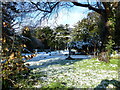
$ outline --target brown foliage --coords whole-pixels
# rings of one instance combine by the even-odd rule
[[[109,60],[108,53],[106,52],[101,52],[98,56],[98,60],[101,61],[105,61],[103,62],[109,63],[110,61]]]

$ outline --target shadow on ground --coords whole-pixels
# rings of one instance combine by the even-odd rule
[[[93,90],[107,90],[107,86],[110,84],[113,84],[111,85],[115,86],[115,90],[120,90],[120,81],[114,80],[110,80],[104,79],[106,80],[102,80],[101,83]]]
[[[70,65],[76,63],[74,62],[85,60],[85,58],[83,59],[77,58],[73,60],[61,59],[60,58],[57,60],[50,60],[43,62],[38,62],[41,63],[37,65],[33,65],[29,67],[30,69],[39,68],[44,68],[49,66],[50,65]],[[87,57],[86,59],[88,59]]]

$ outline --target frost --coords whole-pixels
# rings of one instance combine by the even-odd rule
[[[82,60],[82,62],[78,61],[79,62],[75,62],[75,60],[65,60],[66,56],[64,54],[68,52],[66,51],[60,51],[60,54],[57,50],[56,52],[51,52],[51,56],[49,56],[50,53],[47,54],[43,52],[38,53],[37,57],[31,59],[26,62],[30,64],[30,67],[28,68],[33,68],[33,70],[32,70],[34,74],[37,73],[43,73],[47,76],[45,77],[41,77],[41,78],[43,81],[42,85],[47,85],[53,82],[63,82],[67,83],[67,87],[84,88],[93,88],[97,86],[103,79],[107,79],[109,80],[113,79],[117,79],[118,76],[117,71],[103,70],[89,69],[90,66],[92,69],[91,65],[93,62],[92,60],[91,63],[91,64],[87,66],[86,66],[85,70],[84,68],[79,68],[79,66],[87,62],[90,62],[89,60]],[[85,59],[93,56],[83,55],[72,55],[73,58],[81,58]],[[38,83],[39,84],[34,86],[36,87],[41,87],[41,83]],[[115,67],[118,65],[110,64],[111,67]],[[97,66],[101,63],[94,63],[94,66]],[[42,58],[45,57],[47,58]],[[111,85],[110,87],[112,87]]]

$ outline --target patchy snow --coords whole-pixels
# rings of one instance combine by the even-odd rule
[[[49,53],[43,52],[37,52],[37,56],[29,60],[24,64],[28,64],[27,63],[30,65],[29,68],[33,69],[32,72],[35,75],[39,74],[37,75],[43,74],[43,76],[42,77],[38,77],[38,80],[42,80],[42,84],[41,82],[37,82],[37,84],[32,87],[41,88],[43,86],[47,86],[49,84],[53,82],[60,82],[67,83],[66,85],[67,87],[84,88],[93,88],[97,86],[102,80],[106,79],[110,80],[115,79],[117,79],[118,76],[117,71],[113,70],[105,70],[99,69],[101,70],[96,69],[97,66],[99,66],[100,62],[96,62],[98,61],[97,59],[92,61],[91,59],[90,62],[88,59],[92,57],[92,55],[71,55],[72,58],[77,58],[74,60],[66,60],[66,59],[68,56],[68,51],[55,51],[51,52],[47,52]],[[87,68],[82,67],[83,64],[84,66],[86,62],[87,63],[89,62],[89,65],[85,66]],[[117,65],[111,64],[108,65],[112,67],[117,67]],[[94,68],[91,68],[91,66],[94,66]],[[82,62],[80,61],[81,59],[82,61]],[[111,86],[110,86],[108,87],[113,87]],[[94,63],[95,62],[97,63]]]
[[[42,82],[44,83],[39,83],[33,87],[39,87],[46,86],[51,83],[54,82],[60,82],[67,83],[67,87],[83,88],[95,88],[102,80],[106,79],[110,80],[115,79],[118,77],[117,71],[105,70],[92,69],[88,68],[87,69],[85,68],[79,68],[79,66],[73,64],[69,65],[63,65],[60,64],[56,65],[50,65],[46,67],[33,69],[33,71],[31,72],[35,73],[44,72],[45,75],[47,75],[47,78],[46,76],[44,77],[39,77],[43,80]],[[69,62],[73,63],[76,61],[74,60],[64,60],[64,62],[71,63]],[[88,60],[84,60],[84,62],[88,62]],[[83,61],[80,63],[79,61],[79,65],[81,65]],[[109,87],[112,88],[112,86]],[[96,65],[99,63],[95,64]],[[77,62],[76,63],[77,65]]]
[[[70,52],[66,51],[53,51],[51,52],[47,52],[49,53],[43,52],[38,52],[36,56],[37,57],[31,58],[33,59],[27,60],[28,61],[24,64],[29,64],[30,65],[29,68],[36,68],[43,67],[54,64],[58,64],[62,62],[65,63],[70,64],[66,62],[69,62],[70,60],[69,61],[65,60],[68,56],[68,53]],[[92,57],[91,55],[71,55],[72,58],[76,58],[77,60],[77,58],[82,59],[88,59]]]
[[[78,41],[73,41],[68,43],[68,47],[76,48],[81,49],[83,48],[81,47],[85,45],[92,46],[92,43],[88,42]]]

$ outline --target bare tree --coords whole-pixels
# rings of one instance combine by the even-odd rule
[[[26,14],[30,13],[37,12],[36,16],[33,18],[39,17],[39,22],[46,20],[44,19],[49,20],[49,18],[56,14],[56,18],[58,15],[60,10],[62,10],[62,8],[70,8],[75,6],[88,8],[88,9],[96,12],[100,14],[102,23],[102,29],[101,27],[102,37],[101,35],[102,43],[102,47],[103,45],[103,44],[107,43],[108,39],[108,36],[114,33],[111,33],[110,32],[111,28],[109,22],[109,18],[115,18],[117,24],[116,24],[115,28],[114,28],[117,33],[115,33],[117,36],[116,38],[119,38],[120,36],[117,34],[120,33],[120,30],[117,30],[120,28],[116,28],[119,26],[119,17],[118,15],[120,12],[119,13],[120,2],[103,2],[100,0],[98,3],[97,1],[92,4],[91,4],[89,0],[87,0],[84,4],[84,2],[77,1],[69,2],[61,1],[51,2],[48,0],[46,1],[48,2],[42,2],[44,1],[38,2],[31,2],[33,1],[27,2],[16,2],[16,3],[19,7],[19,8],[17,7],[8,7],[12,9],[11,10],[15,11],[15,9],[13,8],[18,8],[16,9],[17,11],[17,15],[22,15],[17,17],[19,17],[23,16],[24,18],[25,14],[27,18],[29,16]],[[120,44],[119,42],[118,44]]]
[[[41,21],[46,18],[49,19],[49,17],[53,17],[51,16],[56,13],[58,14],[58,13],[61,9],[62,8],[69,8],[75,6],[89,8],[87,9],[92,10],[100,14],[101,16],[102,25],[103,27],[101,28],[102,36],[101,35],[102,41],[102,47],[103,45],[103,44],[107,43],[108,37],[110,34],[111,36],[110,30],[111,28],[109,24],[109,18],[113,18],[117,16],[119,12],[119,6],[120,6],[119,4],[120,2],[102,2],[101,0],[97,2],[97,1],[93,4],[91,4],[89,0],[87,0],[86,3],[76,1],[72,2],[61,2],[63,1],[59,2],[36,2],[38,3],[31,2],[31,4],[34,8],[34,10],[36,10],[40,11],[40,14],[41,12],[43,16],[40,19]],[[117,26],[115,27],[117,27],[119,23],[118,20],[116,20]],[[114,30],[117,31],[118,33],[118,30]],[[120,18],[116,18],[118,19]]]

